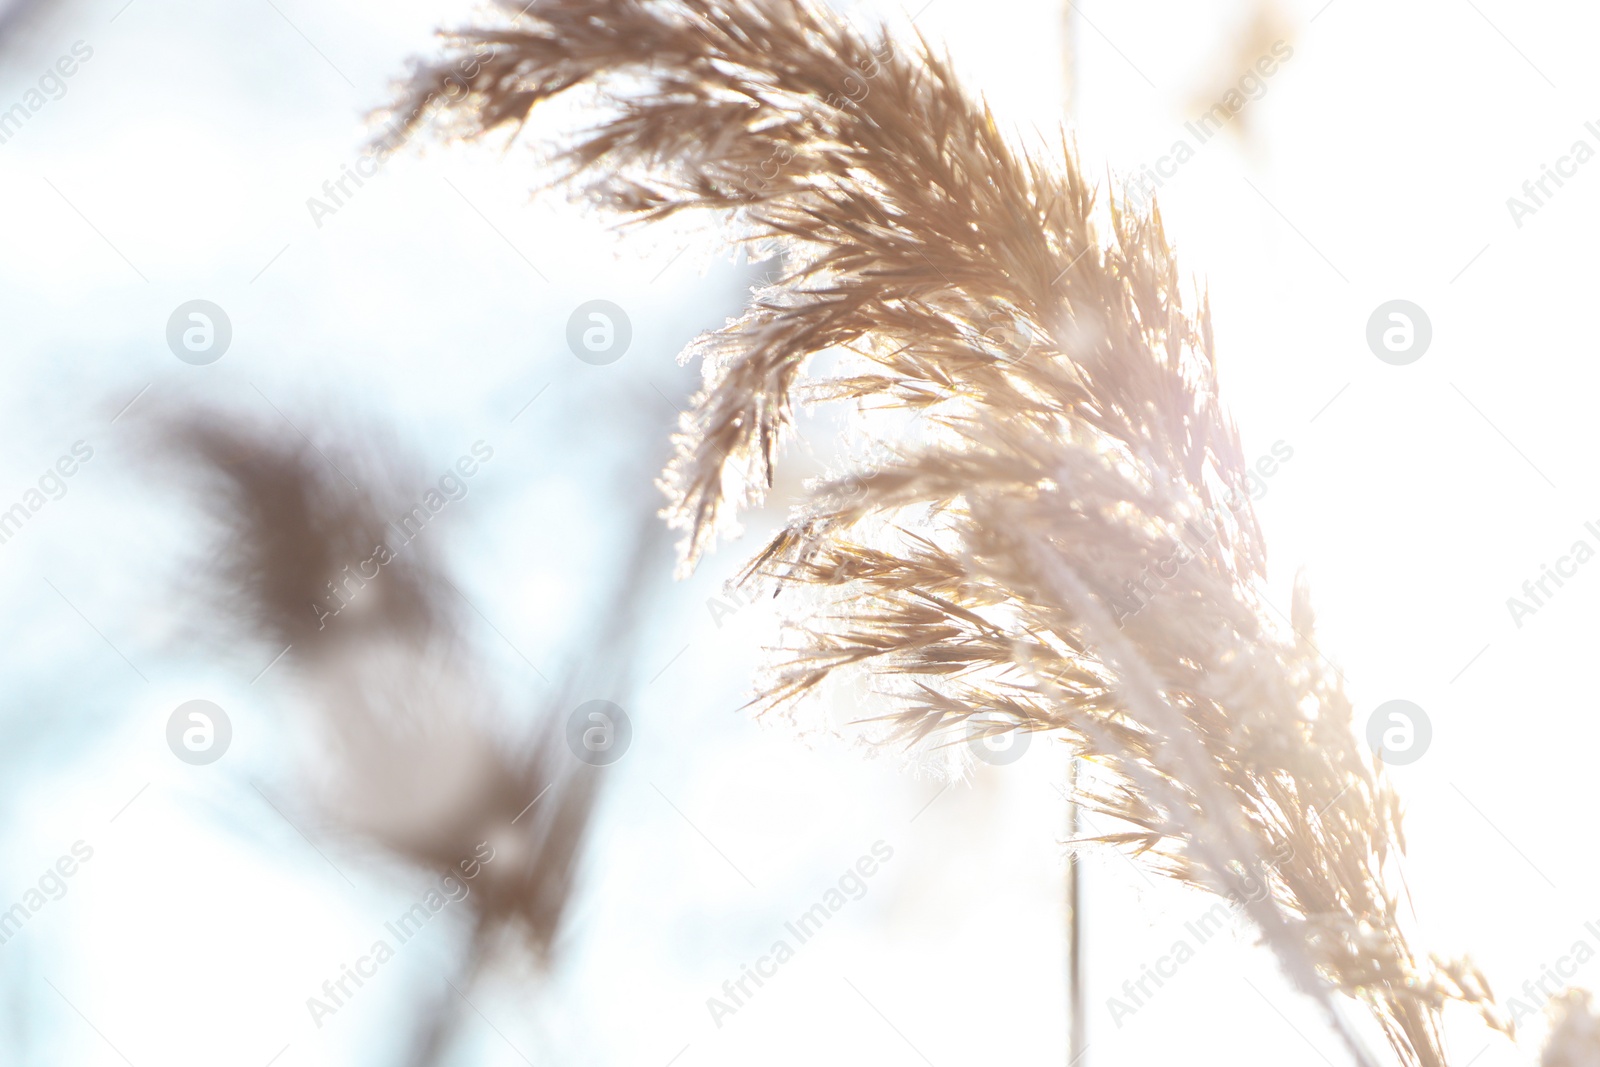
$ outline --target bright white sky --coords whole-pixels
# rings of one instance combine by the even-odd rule
[[[316,835],[328,863],[263,802],[254,784],[296,816],[292,752],[278,727],[294,706],[292,671],[214,654],[192,575],[193,516],[148,465],[137,427],[187,399],[264,413],[267,396],[330,440],[356,411],[395,423],[440,470],[479,437],[495,444],[498,461],[443,527],[463,589],[542,670],[582,653],[573,623],[605,597],[608,563],[659,450],[637,428],[665,426],[679,347],[738,307],[743,275],[723,264],[702,272],[670,242],[618,241],[557,197],[530,204],[518,153],[439,151],[401,156],[319,230],[303,204],[358,154],[362,115],[456,5],[246,0],[226,6],[96,0],[64,7],[0,73],[1,109],[81,39],[94,54],[0,155],[0,293],[10,385],[0,396],[0,507],[82,438],[96,450],[63,497],[0,549],[7,778],[0,908],[81,838],[96,850],[67,891],[0,953],[0,1061],[8,1063],[322,1065],[398,1063],[410,1004],[446,988],[451,943],[431,930],[319,1032],[303,1002],[426,885]],[[1160,193],[1185,268],[1210,286],[1226,392],[1251,454],[1293,447],[1261,505],[1281,608],[1297,566],[1310,569],[1327,653],[1343,668],[1360,717],[1390,698],[1415,700],[1433,720],[1433,748],[1395,777],[1409,805],[1410,882],[1428,948],[1472,953],[1505,995],[1585,938],[1600,859],[1581,843],[1596,740],[1584,623],[1600,606],[1600,566],[1583,569],[1518,629],[1505,603],[1600,518],[1586,479],[1595,373],[1590,325],[1600,164],[1580,171],[1519,229],[1504,202],[1590,131],[1596,14],[1574,3],[1313,1],[1283,9],[1294,53],[1246,112],[1250,139],[1217,136]],[[1062,1062],[1061,756],[1045,747],[939,795],[939,782],[828,741],[809,748],[736,712],[771,622],[758,605],[716,628],[705,606],[772,514],[663,603],[643,654],[635,747],[614,773],[562,965],[548,981],[505,977],[475,989],[460,1063],[730,1064]],[[1089,860],[1091,1064],[1342,1062],[1331,1038],[1242,929],[1209,943],[1137,1016],[1114,1025],[1105,1003],[1210,906],[1107,855]],[[1248,3],[1085,0],[1079,9],[1078,141],[1091,173],[1128,172],[1166,152],[1184,124],[1243,71],[1233,53]],[[915,19],[1019,130],[1052,127],[1062,115],[1061,12],[1054,0],[931,1]],[[704,1003],[879,839],[895,850],[869,890],[719,1030]],[[601,369],[572,360],[562,338],[570,309],[599,296],[628,308],[636,338],[626,359]],[[209,769],[174,761],[161,734],[172,707],[201,696],[231,710],[235,748]],[[199,296],[225,306],[236,330],[229,356],[205,369],[174,361],[162,336],[171,309]],[[1372,309],[1402,297],[1432,318],[1433,347],[1410,367],[1380,363],[1363,340]],[[1517,1051],[1465,1021],[1452,1036],[1454,1063],[1532,1063],[1538,1026]],[[538,679],[485,631],[508,700],[537,701]],[[1577,978],[1600,986],[1600,961]]]

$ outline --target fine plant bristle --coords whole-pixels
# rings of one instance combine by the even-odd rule
[[[1109,838],[1175,879],[1236,900],[1274,949],[1292,983],[1321,1004],[1359,1062],[1371,1063],[1331,990],[1369,1008],[1402,1063],[1442,1067],[1440,1020],[1447,1001],[1465,1002],[1505,1029],[1481,973],[1413,950],[1400,921],[1401,804],[1355,733],[1343,681],[1315,648],[1309,597],[1300,586],[1285,629],[1262,594],[1266,556],[1248,492],[1246,456],[1218,397],[1214,342],[1205,298],[1188,308],[1158,210],[1144,215],[1115,200],[1102,213],[1069,148],[1050,160],[1016,149],[927,44],[897,45],[794,0],[537,0],[511,5],[504,24],[451,34],[447,56],[416,72],[400,120],[442,97],[466,137],[524,125],[534,107],[580,85],[612,93],[602,119],[560,150],[561,177],[594,205],[639,223],[701,208],[727,217],[737,241],[782,254],[785,273],[735,321],[695,342],[706,375],[663,481],[687,567],[730,527],[737,507],[761,501],[799,398],[853,402],[863,425],[891,435],[896,415],[921,422],[916,441],[898,440],[887,460],[815,487],[804,507],[755,559],[749,577],[822,595],[833,608],[805,616],[759,701],[769,709],[804,698],[844,669],[868,671],[890,703],[890,736],[902,742],[998,728],[1058,733],[1097,767],[1083,802],[1132,828]],[[825,352],[840,356],[838,372],[808,377],[808,363]]]

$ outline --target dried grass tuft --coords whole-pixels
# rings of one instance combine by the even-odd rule
[[[909,743],[965,730],[974,718],[1067,737],[1098,769],[1084,802],[1131,827],[1111,839],[1175,879],[1240,901],[1299,988],[1322,1003],[1359,1061],[1370,1063],[1329,989],[1368,1006],[1402,1063],[1443,1066],[1439,1018],[1447,1001],[1465,1002],[1505,1030],[1482,974],[1467,964],[1419,956],[1401,928],[1401,803],[1355,735],[1341,678],[1316,650],[1308,593],[1298,589],[1287,629],[1260,592],[1267,559],[1246,488],[1246,457],[1218,396],[1214,342],[1204,296],[1189,308],[1159,217],[1113,199],[1103,215],[1069,148],[1048,159],[1013,148],[986,107],[961,91],[949,64],[919,40],[909,47],[849,28],[823,9],[792,0],[537,0],[509,5],[504,23],[448,34],[447,55],[418,71],[398,112],[444,97],[463,137],[519,131],[537,106],[581,86],[607,94],[598,121],[558,150],[559,177],[594,206],[646,224],[695,208],[724,217],[739,242],[782,253],[783,273],[735,322],[694,342],[706,375],[663,481],[687,568],[765,491],[801,395],[856,403],[868,427],[916,416],[924,431],[881,464],[817,486],[801,512],[752,562],[749,578],[824,594],[836,608],[806,617],[759,702],[766,709],[798,701],[844,669],[867,670],[893,698],[891,737]],[[841,371],[807,379],[808,365],[822,353],[845,354]]]

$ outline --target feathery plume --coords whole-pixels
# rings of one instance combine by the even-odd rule
[[[1418,956],[1401,928],[1397,865],[1403,846],[1399,800],[1355,737],[1342,680],[1316,650],[1307,591],[1297,588],[1289,631],[1275,623],[1261,589],[1266,557],[1246,486],[1246,456],[1218,398],[1213,337],[1205,299],[1189,311],[1159,216],[1114,200],[1103,215],[1070,150],[1051,160],[1016,149],[925,41],[907,49],[796,0],[536,0],[509,6],[505,23],[450,33],[446,57],[416,70],[398,115],[445,97],[458,136],[520,131],[538,105],[580,87],[596,94],[599,121],[555,153],[556,176],[589,203],[641,224],[700,208],[726,217],[736,241],[783,256],[784,272],[736,321],[697,340],[684,357],[704,359],[704,387],[684,421],[664,483],[686,568],[733,526],[737,508],[761,501],[799,399],[846,401],[893,451],[888,461],[817,485],[789,524],[752,562],[747,577],[810,590],[832,607],[803,616],[758,703],[765,709],[792,704],[845,670],[867,670],[896,709],[885,718],[890,739],[913,742],[973,729],[1051,731],[1073,742],[1097,768],[1083,802],[1133,827],[1110,837],[1173,878],[1235,900],[1258,927],[1296,986],[1322,1004],[1358,1062],[1371,1062],[1328,989],[1367,1005],[1402,1063],[1443,1067],[1440,1017],[1446,1001],[1465,1001],[1503,1029],[1484,978],[1469,965]],[[812,374],[822,353],[839,357],[835,370]]]

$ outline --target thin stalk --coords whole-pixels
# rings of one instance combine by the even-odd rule
[[[1087,1044],[1083,963],[1083,934],[1080,861],[1075,845],[1079,835],[1079,805],[1071,798],[1077,795],[1080,758],[1075,754],[1069,757],[1067,783],[1067,837],[1073,846],[1068,852],[1065,890],[1067,927],[1068,1067],[1082,1067]]]
[[[1087,1049],[1085,1002],[1081,868],[1076,846],[1080,831],[1079,807],[1077,797],[1080,757],[1075,753],[1069,757],[1067,779],[1067,840],[1071,843],[1067,857],[1065,893],[1067,926],[1067,959],[1068,1067],[1084,1067],[1083,1058]],[[1069,124],[1075,123],[1078,103],[1076,10],[1073,0],[1063,0],[1061,12],[1062,90],[1063,115]]]

